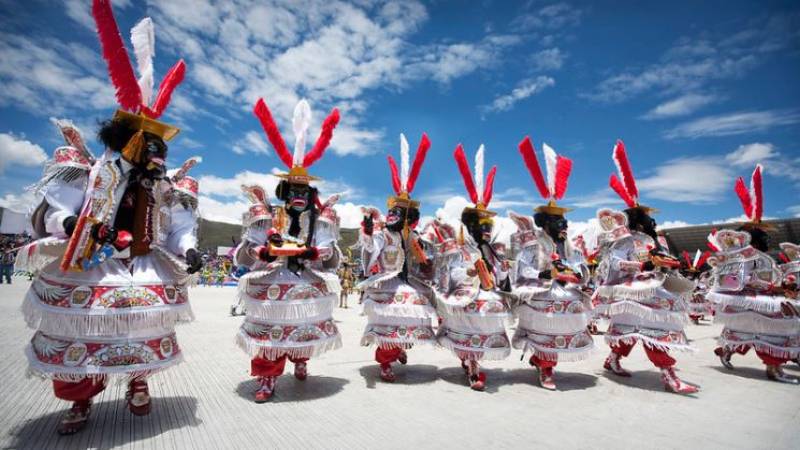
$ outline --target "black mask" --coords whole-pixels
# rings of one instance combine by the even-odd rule
[[[145,141],[144,150],[142,153],[141,161],[132,163],[138,168],[149,178],[156,179],[164,179],[166,175],[165,159],[166,160],[168,148],[165,142],[159,137],[149,133],[145,133]]]
[[[739,232],[743,230],[748,232],[751,237],[751,246],[756,249],[763,252],[768,252],[769,246],[771,241],[770,236],[767,232],[760,228],[752,227],[740,227]]]
[[[400,233],[406,224],[413,226],[419,219],[419,212],[417,208],[407,208],[399,206],[394,206],[387,212],[386,219],[386,227],[391,231]]]
[[[629,225],[629,229],[646,234],[655,240],[656,244],[659,248],[661,247],[658,242],[656,230],[657,224],[655,220],[644,210],[640,208],[630,208],[625,210],[625,212],[628,217]]]
[[[491,239],[493,228],[493,220],[485,217],[483,221],[475,211],[464,211],[461,216],[461,220],[471,237],[479,244],[488,243]]]
[[[314,188],[306,184],[289,183],[285,180],[280,182],[276,190],[276,197],[284,201],[286,211],[292,214],[298,214],[308,210],[314,207],[314,202],[316,191]]]
[[[543,212],[539,212],[534,215],[534,220],[537,226],[543,229],[554,242],[564,242],[567,238],[568,222],[564,216],[545,213]]]

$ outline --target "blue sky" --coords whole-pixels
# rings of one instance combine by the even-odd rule
[[[347,226],[357,222],[359,204],[383,206],[391,188],[385,155],[399,153],[399,133],[404,132],[415,149],[421,132],[426,131],[433,143],[414,195],[423,201],[423,214],[454,216],[464,204],[464,190],[451,156],[456,144],[463,143],[470,156],[484,142],[488,165],[499,165],[494,205],[499,211],[529,212],[540,200],[517,152],[517,143],[528,133],[540,152],[543,141],[575,162],[565,203],[576,209],[568,216],[577,222],[589,220],[600,206],[623,206],[606,185],[614,166],[610,156],[616,138],[625,140],[642,193],[642,202],[660,209],[659,221],[670,224],[716,222],[742,215],[732,188],[735,176],[750,174],[756,161],[765,162],[766,216],[800,216],[800,6],[795,2],[644,2],[452,1],[416,2],[256,1],[214,2],[199,0],[153,2],[130,0],[112,2],[127,44],[129,29],[142,17],[151,16],[156,25],[156,81],[181,56],[187,61],[187,77],[163,119],[180,125],[184,132],[170,144],[170,162],[177,164],[196,153],[205,159],[192,173],[201,179],[203,216],[236,221],[245,205],[237,187],[243,182],[276,183],[268,174],[282,168],[250,111],[257,97],[264,96],[289,143],[293,142],[289,121],[295,101],[308,97],[314,112],[312,136],[331,107],[339,106],[343,120],[324,159],[311,170],[326,181],[320,186],[325,193],[344,192],[340,212]],[[26,209],[33,201],[22,189],[37,179],[45,157],[61,142],[48,118],[70,118],[92,136],[98,120],[108,117],[116,107],[86,1],[68,0],[58,7],[53,2],[0,0],[0,205]],[[95,154],[101,148],[92,138]]]

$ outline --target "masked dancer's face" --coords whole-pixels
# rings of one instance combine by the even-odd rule
[[[398,231],[402,230],[407,213],[406,209],[398,206],[394,206],[387,212],[386,221],[386,225],[389,230],[394,231]]]
[[[288,211],[302,212],[310,208],[313,200],[312,197],[312,190],[308,185],[300,184],[289,184],[286,202],[286,207]]]
[[[563,242],[567,239],[568,233],[568,221],[562,216],[552,215],[549,219],[546,224],[545,230],[551,238],[555,241],[559,242]]]

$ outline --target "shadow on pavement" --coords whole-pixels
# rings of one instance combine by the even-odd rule
[[[765,368],[743,367],[736,367],[734,364],[734,369],[730,370],[721,366],[706,366],[720,373],[727,375],[732,375],[737,377],[763,381],[767,382],[771,381],[766,378]]]
[[[557,387],[557,391],[561,391],[584,390],[593,387],[597,384],[597,376],[583,373],[562,371],[555,370],[555,380]],[[519,384],[531,385],[536,388],[541,389],[538,383],[538,371],[532,368],[520,368],[500,372],[496,375],[494,383],[499,386]]]
[[[85,428],[77,434],[69,436],[61,436],[57,434],[56,428],[70,405],[63,401],[65,408],[60,411],[30,419],[8,432],[13,440],[9,448],[76,448],[80,449],[121,447],[137,441],[149,439],[171,430],[187,427],[197,427],[203,422],[196,417],[197,399],[192,397],[152,397],[152,411],[148,416],[140,417],[134,416],[127,410],[127,402],[123,399],[94,403],[89,421]]]
[[[661,379],[661,373],[656,367],[651,370],[635,371],[630,371],[632,377],[621,377],[613,374],[605,369],[602,373],[602,376],[611,381],[621,385],[644,390],[656,392],[664,392],[665,394],[678,395],[665,390],[664,385]],[[683,378],[678,368],[676,370],[677,374],[681,379],[685,383],[693,385],[700,389],[698,394],[702,394],[702,386],[690,379]],[[681,395],[681,396],[694,399],[698,399],[697,394],[689,395]]]
[[[432,365],[410,364],[408,365],[394,364],[392,366],[396,379],[392,384],[405,385],[414,385],[434,382],[437,378],[437,367]],[[380,371],[378,363],[360,367],[359,372],[364,379],[368,389],[375,389],[377,384],[389,384],[382,381],[379,374]]]
[[[318,376],[310,374],[305,381],[300,381],[296,379],[290,374],[279,377],[273,395],[269,401],[273,403],[304,401],[315,400],[332,396],[340,392],[349,381],[345,379],[336,377]],[[252,401],[255,393],[259,385],[255,378],[253,378],[239,383],[236,389],[236,393],[245,400]]]

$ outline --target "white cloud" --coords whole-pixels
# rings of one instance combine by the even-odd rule
[[[787,212],[793,216],[794,217],[800,217],[800,205],[795,205],[787,208]]]
[[[0,197],[0,207],[6,208],[12,211],[20,213],[27,213],[33,210],[39,203],[40,199],[30,191],[24,191],[20,194],[7,193],[2,197]]]
[[[516,103],[540,92],[547,88],[555,85],[555,79],[545,76],[537,76],[539,77],[524,80],[519,83],[518,86],[509,93],[495,98],[492,103],[481,108],[484,113],[507,111],[511,109]]]
[[[241,139],[235,142],[231,149],[235,153],[241,155],[250,152],[256,154],[271,154],[270,149],[266,141],[265,134],[254,131],[248,131]]]
[[[68,17],[84,27],[88,30],[94,33],[95,31],[95,25],[91,11],[91,2],[83,0],[65,0],[63,4],[66,13]],[[130,6],[130,0],[115,0],[113,3],[114,7],[120,9],[124,9]]]
[[[703,37],[683,37],[663,53],[658,61],[644,66],[639,65],[621,69],[604,79],[590,92],[581,95],[586,98],[600,102],[619,102],[646,93],[674,95],[694,92],[708,87],[716,82],[742,76],[762,63],[769,54],[786,47],[797,38],[796,16],[775,14],[752,20],[735,35],[708,36],[704,29]]]
[[[47,154],[40,146],[22,138],[17,137],[12,134],[6,133],[0,133],[0,174],[3,174],[4,170],[9,167],[15,165],[30,167],[39,166],[47,160]]]
[[[712,95],[691,94],[687,94],[660,104],[643,116],[647,120],[668,118],[688,115],[702,107],[707,105],[715,101],[716,97]]]
[[[725,156],[726,161],[737,166],[753,166],[756,164],[778,156],[774,145],[770,143],[752,143],[739,146],[735,151]]]
[[[731,172],[728,166],[717,158],[694,157],[696,158],[681,158],[668,161],[659,165],[652,176],[637,180],[637,185],[644,194],[643,199],[651,198],[674,202],[709,203],[718,200],[721,193],[731,188]]]
[[[567,56],[563,51],[556,47],[553,48],[545,49],[535,53],[531,58],[532,70],[537,72],[558,70],[562,67]]]
[[[542,7],[535,11],[518,15],[512,22],[512,28],[523,31],[558,30],[579,25],[583,15],[583,10],[577,8],[565,2],[559,2]]]
[[[800,110],[765,110],[763,111],[747,111],[704,117],[684,123],[664,133],[665,137],[669,139],[684,138],[694,139],[703,137],[726,136],[762,132],[774,127],[792,125],[800,123]]]

